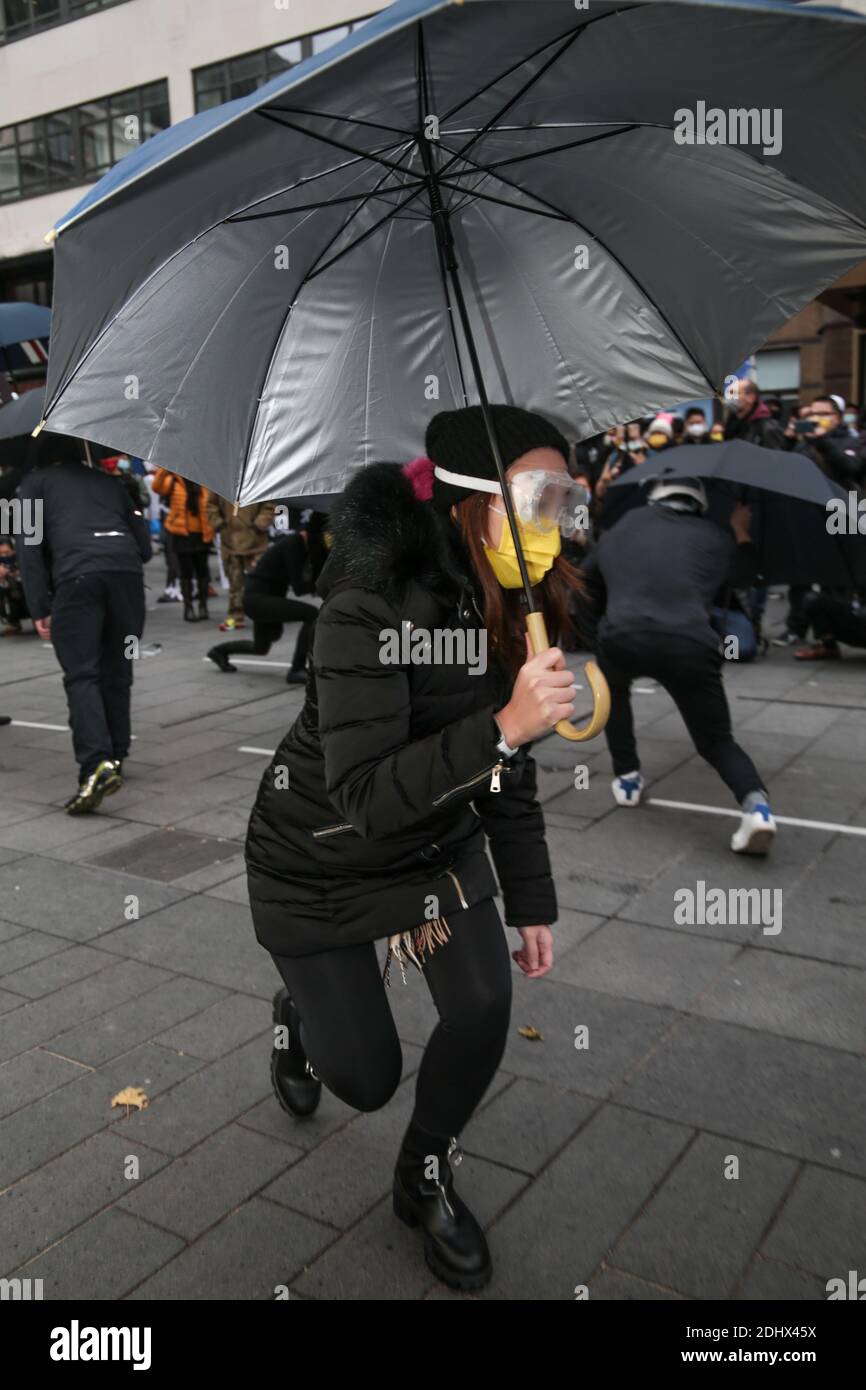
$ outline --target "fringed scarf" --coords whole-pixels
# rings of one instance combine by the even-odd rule
[[[406,981],[404,955],[421,971],[425,957],[429,957],[438,945],[446,945],[451,933],[446,919],[437,917],[426,921],[419,927],[395,934],[388,938],[388,951],[383,976],[385,984],[390,986],[390,975],[392,960],[396,959],[400,966],[403,985]]]

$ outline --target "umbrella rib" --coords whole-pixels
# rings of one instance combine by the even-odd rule
[[[421,188],[417,189],[369,228],[330,259],[322,264],[317,262],[304,278],[298,289],[321,274],[370,237],[389,221],[393,219],[401,210],[416,199],[423,190],[423,184]],[[331,247],[345,228],[341,229],[324,250],[322,254]]]
[[[414,137],[414,132],[382,123],[369,121],[364,119],[308,109],[291,107],[287,108],[272,106],[257,109],[260,114],[269,113],[302,115],[315,117],[325,120],[333,120],[348,124],[386,131],[397,134],[410,139]]]
[[[494,203],[526,213],[573,224],[573,219],[566,214],[537,208],[530,208],[512,201],[496,197],[491,194],[482,193],[476,189],[470,191],[458,184],[442,178],[438,180],[441,186],[466,195],[463,203],[459,207],[466,206],[468,202],[478,199]],[[453,213],[457,211],[458,207],[449,208],[449,212]]]
[[[255,207],[268,202],[272,199],[305,187],[333,174],[340,173],[368,160],[366,155],[359,156],[300,179],[291,184],[260,197],[238,209],[230,217],[235,218]],[[382,151],[400,149],[406,141],[392,143],[382,147]],[[213,225],[223,225],[222,221]]]
[[[367,200],[377,198],[385,198],[386,194],[405,192],[408,185],[402,184],[382,189],[361,190],[357,193],[343,195],[313,203],[255,213],[233,215],[225,219],[225,223],[240,223],[290,215],[296,213],[333,207],[360,199]],[[422,181],[415,180],[420,188]]]
[[[551,54],[539,68],[484,125],[479,133],[472,136],[455,156],[438,171],[438,177],[446,173],[453,163],[462,156],[486,133],[531,89],[582,34],[587,26],[581,26],[568,34],[555,53]]]
[[[357,157],[362,160],[366,159],[387,169],[400,173],[410,172],[405,166],[394,161],[384,159],[379,153],[360,150],[356,147],[345,142],[309,129],[294,122],[279,119],[276,115],[263,108],[258,114],[278,125],[332,146]]]
[[[616,254],[591,228],[584,226],[562,209],[535,193],[528,193],[500,173],[491,176],[522,196],[531,197],[572,225],[591,236],[594,240],[639,291],[658,316],[689,359],[698,369],[714,394],[722,394],[722,388],[714,384],[709,374],[697,356],[687,345],[652,296],[633,272],[628,269]],[[478,172],[489,173],[482,166],[478,166]]]
[[[561,33],[547,41],[500,73],[474,92],[449,109],[441,119],[448,120],[470,103],[476,100],[543,52],[564,37]],[[617,17],[641,6],[634,4],[630,4],[621,7],[614,11],[589,19],[574,32],[581,33],[593,25],[605,20]]]

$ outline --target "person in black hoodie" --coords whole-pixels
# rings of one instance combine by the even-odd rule
[[[300,602],[287,596],[290,590],[299,595],[311,592],[327,554],[324,533],[325,516],[314,512],[305,527],[276,539],[247,574],[244,583],[243,610],[253,621],[252,641],[239,639],[218,644],[208,651],[207,656],[226,674],[238,670],[229,659],[230,655],[266,655],[281,636],[284,624],[297,622],[301,625],[286,682],[290,684],[304,684],[306,663],[318,610],[313,604]]]
[[[512,957],[530,979],[551,969],[556,900],[529,744],[572,713],[575,685],[558,648],[529,659],[520,592],[492,456],[479,407],[437,414],[426,431],[427,459],[408,466],[373,464],[354,478],[331,515],[332,547],[316,587],[324,601],[317,621],[305,705],[262,778],[245,843],[255,935],[272,956],[286,984],[274,999],[274,1020],[289,1042],[272,1053],[272,1078],[279,1101],[292,1115],[308,1114],[318,1105],[322,1082],[348,1105],[367,1112],[385,1105],[399,1083],[403,1059],[374,944],[389,939],[384,979],[407,959],[422,970],[441,1017],[421,1060],[413,1114],[394,1168],[393,1204],[398,1218],[423,1229],[427,1264],[454,1288],[478,1288],[490,1278],[491,1258],[481,1226],[454,1189],[451,1163],[459,1159],[457,1137],[484,1095],[502,1058],[509,1021],[512,989],[508,947],[494,899],[498,885],[485,848],[489,845],[503,894],[505,922],[523,937]],[[569,493],[567,441],[544,418],[510,406],[493,406],[494,423],[509,476],[532,471]],[[567,600],[581,581],[559,554],[559,536],[527,526],[528,562],[553,640],[568,627]]]
[[[740,504],[732,512],[729,531],[710,519],[704,485],[697,479],[673,478],[653,482],[647,506],[632,509],[610,530],[605,532],[582,569],[594,606],[603,613],[597,632],[598,661],[611,689],[611,713],[605,732],[614,767],[613,794],[618,806],[637,807],[644,787],[636,744],[630,698],[631,682],[641,676],[655,678],[673,699],[699,752],[716,770],[741,806],[741,823],[731,839],[731,848],[737,853],[766,854],[776,830],[766,790],[752,760],[734,740],[722,678],[724,645],[710,618],[714,603],[723,586],[741,587],[750,578],[755,559],[749,533],[749,509]]]
[[[21,578],[30,613],[41,638],[51,641],[63,671],[75,756],[79,766],[79,787],[64,807],[70,815],[95,811],[104,796],[116,792],[122,784],[122,762],[128,754],[131,735],[130,704],[135,649],[128,640],[141,638],[145,618],[143,564],[152,554],[146,520],[134,509],[130,495],[118,480],[86,462],[87,444],[82,440],[45,433],[37,440],[37,466],[27,473],[18,491],[23,504],[30,502],[42,515],[42,537],[38,545],[18,536],[17,549]]]

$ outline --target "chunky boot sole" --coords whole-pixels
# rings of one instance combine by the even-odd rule
[[[274,1047],[271,1054],[270,1069],[271,1080],[274,1093],[283,1111],[295,1118],[305,1118],[313,1114],[318,1108],[321,1098],[322,1084],[320,1079],[307,1075],[296,1078],[282,1077],[279,1072],[279,1051]],[[282,1023],[279,1012],[279,1006],[282,989],[274,995],[272,1015],[274,1024]],[[294,1099],[289,1092],[289,1087],[296,1092]]]
[[[492,1277],[492,1262],[489,1257],[486,1264],[481,1270],[470,1272],[459,1271],[452,1266],[440,1255],[428,1233],[424,1229],[424,1254],[427,1265],[436,1276],[449,1287],[462,1291],[476,1290],[487,1285]],[[396,1176],[393,1191],[393,1210],[398,1219],[411,1228],[421,1226],[423,1231],[423,1223],[410,1196],[405,1190]]]

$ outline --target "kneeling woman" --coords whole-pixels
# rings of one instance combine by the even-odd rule
[[[497,889],[487,844],[502,888],[505,922],[523,937],[512,958],[530,979],[551,969],[556,900],[528,744],[574,712],[575,685],[558,648],[528,658],[519,570],[479,407],[437,414],[425,434],[428,459],[406,466],[374,464],[353,479],[331,516],[332,548],[317,585],[322,596],[304,707],[264,774],[250,821],[245,853],[256,938],[272,955],[285,983],[274,999],[274,1022],[285,1027],[272,1056],[272,1078],[280,1104],[293,1115],[309,1115],[318,1105],[322,1083],[349,1106],[368,1112],[385,1105],[401,1081],[402,1057],[374,942],[388,940],[386,983],[410,961],[422,971],[440,1017],[418,1067],[414,1109],[394,1170],[393,1209],[406,1224],[423,1227],[427,1264],[453,1288],[478,1288],[490,1279],[491,1260],[481,1226],[454,1190],[451,1163],[459,1160],[457,1137],[482,1099],[502,1058],[509,1026],[512,985],[508,943],[494,899]],[[546,419],[513,407],[494,406],[494,421],[511,489],[568,495],[567,442]],[[569,630],[568,603],[581,581],[559,554],[560,531],[522,522],[529,575],[554,642]]]

